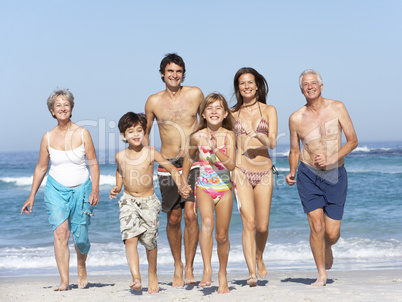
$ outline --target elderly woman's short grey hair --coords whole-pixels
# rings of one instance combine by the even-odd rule
[[[73,109],[74,105],[74,97],[72,93],[67,89],[58,89],[54,90],[47,100],[47,105],[50,112],[54,118],[57,118],[53,115],[52,111],[54,107],[55,100],[56,100],[58,96],[62,96],[65,99],[69,101],[71,109]]]

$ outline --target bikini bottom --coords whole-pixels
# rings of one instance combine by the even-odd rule
[[[255,172],[251,171],[238,167],[237,168],[241,171],[242,171],[245,176],[248,180],[251,186],[254,188],[259,184],[262,178],[266,175],[272,170],[274,174],[278,174],[277,170],[276,170],[275,166],[271,166],[273,167],[268,170],[259,172]]]

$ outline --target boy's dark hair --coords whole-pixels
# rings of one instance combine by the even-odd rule
[[[185,72],[186,72],[184,60],[178,55],[175,53],[169,53],[165,55],[160,64],[160,68],[159,72],[162,74],[166,73],[165,72],[165,69],[168,64],[173,63],[183,68],[183,82],[185,78]],[[161,76],[162,81],[165,82],[164,78],[165,77]]]
[[[146,130],[147,125],[147,121],[145,115],[146,114],[140,113],[128,112],[122,116],[119,121],[118,126],[120,133],[124,134],[127,129],[138,124],[139,123],[142,127],[145,132]]]

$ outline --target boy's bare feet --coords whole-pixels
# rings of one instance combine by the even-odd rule
[[[153,293],[157,293],[159,291],[158,280],[157,275],[152,274],[148,276],[148,293],[152,294]]]

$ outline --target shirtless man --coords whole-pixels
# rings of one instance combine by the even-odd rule
[[[312,286],[325,286],[327,279],[326,269],[331,269],[333,262],[333,258],[331,246],[337,242],[340,236],[340,227],[346,198],[347,184],[347,175],[344,166],[344,157],[357,147],[358,142],[352,122],[346,109],[342,102],[323,98],[321,94],[323,87],[322,79],[319,73],[313,70],[306,70],[300,75],[299,82],[301,90],[308,103],[290,116],[289,122],[290,138],[290,151],[289,158],[290,172],[285,178],[290,187],[296,183],[295,177],[297,168],[297,187],[304,210],[308,217],[310,228],[310,244],[318,272],[318,277]],[[342,147],[342,130],[346,138],[346,142]],[[300,153],[300,140],[303,147]]]
[[[149,137],[155,117],[158,124],[162,146],[159,152],[180,170],[186,151],[186,144],[191,133],[196,130],[198,109],[204,98],[202,91],[198,88],[181,85],[185,77],[185,64],[182,58],[176,54],[167,54],[161,62],[160,67],[161,80],[165,83],[166,89],[150,96],[145,104],[145,111],[147,122],[146,139],[149,144]],[[197,218],[194,212],[194,194],[185,200],[178,194],[178,190],[171,178],[164,170],[158,167],[158,176],[162,198],[162,211],[167,213],[167,235],[174,261],[175,269],[173,281],[173,286],[183,286],[183,284],[196,284],[193,273],[193,263],[197,247],[199,230]],[[181,258],[182,239],[181,222],[183,208],[185,224],[184,235],[185,259],[185,280],[183,280],[183,264]],[[194,193],[194,185],[199,173],[197,166],[193,166],[188,179]]]

